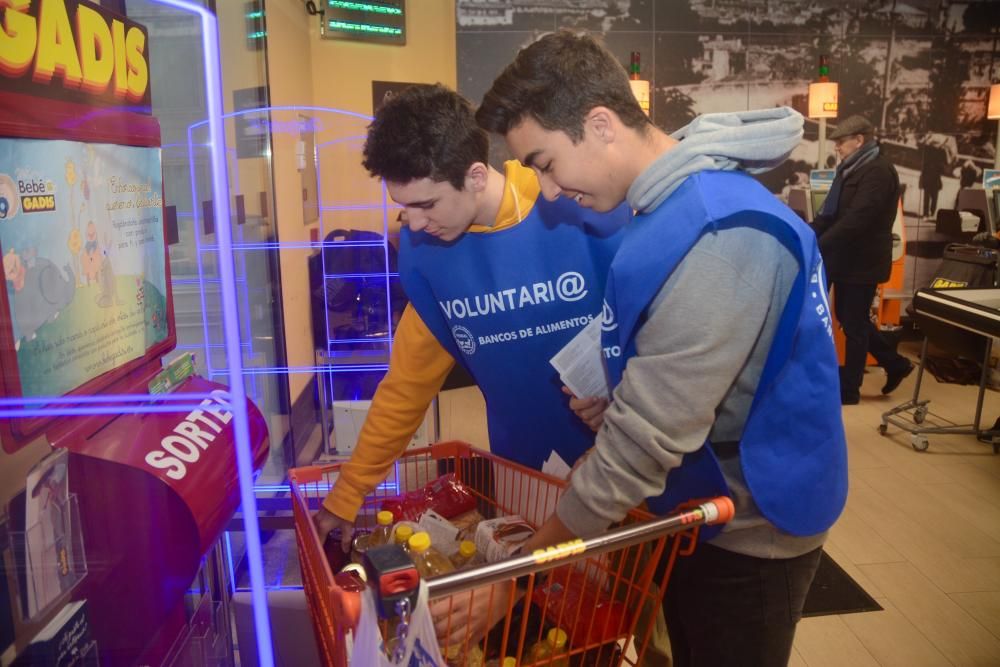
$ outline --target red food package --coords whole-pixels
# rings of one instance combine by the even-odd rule
[[[630,616],[624,604],[615,600],[601,587],[588,579],[586,574],[570,566],[555,569],[533,592],[532,600],[543,612],[546,620],[567,632],[570,646],[577,646],[608,642],[623,634],[629,625]]]
[[[379,508],[393,513],[395,522],[403,520],[418,521],[421,515],[429,508],[446,518],[452,518],[476,508],[476,500],[474,494],[461,482],[456,479],[454,473],[449,473],[427,484],[423,488],[406,494],[385,499]]]

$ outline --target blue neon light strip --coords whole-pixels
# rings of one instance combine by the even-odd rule
[[[69,408],[60,407],[52,408],[28,408],[24,409],[6,408],[0,408],[0,418],[15,418],[53,416],[120,415],[125,412],[131,414],[180,413],[200,410],[205,407],[200,404],[144,405],[129,406],[126,411],[120,406],[109,405],[93,407]],[[146,400],[154,400],[155,396],[149,396]]]
[[[174,285],[199,285],[200,283],[211,284],[221,284],[221,279],[214,279],[206,278],[201,280],[197,279],[178,279],[170,281]],[[236,280],[237,284],[247,284],[247,278],[237,278]]]
[[[317,148],[324,148],[328,146],[351,141],[363,141],[367,139],[367,135],[353,135],[355,136],[342,137],[317,144]]]
[[[198,161],[195,155],[195,146],[201,147],[205,144],[196,144],[193,139],[194,125],[188,127],[188,159],[192,202],[194,203],[192,227],[196,250],[196,261],[198,281],[205,280],[205,273],[201,239],[199,208],[196,204],[199,200],[197,189],[197,177],[195,168]],[[210,339],[206,296],[203,289],[198,290],[201,307],[204,348],[204,362],[206,368],[210,375],[212,368],[212,359],[207,346]]]
[[[271,250],[337,248],[360,247],[382,247],[383,243],[379,241],[368,241],[320,242],[257,242],[234,245],[233,250]],[[206,245],[201,248],[205,251],[217,251],[218,246],[212,245]]]
[[[223,119],[228,119],[247,114],[257,114],[263,112],[286,111],[311,111],[330,112],[353,117],[363,120],[369,121],[374,120],[372,116],[356,112],[328,107],[311,106],[303,105],[278,105],[276,106],[251,108],[228,113],[220,117]],[[209,121],[200,121],[190,126],[192,128],[198,128],[207,124]]]
[[[383,208],[383,205],[373,204],[358,204],[354,205],[346,205],[328,206],[320,207],[320,210],[325,212],[348,211],[375,210],[379,210]],[[400,209],[403,207],[396,205],[390,205],[390,208],[396,209]]]
[[[218,28],[216,17],[207,9],[183,0],[156,0],[163,4],[196,14],[201,18],[207,109],[211,150],[213,201],[219,250],[218,260],[223,292],[223,318],[229,368],[229,390],[233,400],[232,405],[237,464],[239,475],[241,505],[244,515],[254,519],[245,522],[251,591],[258,659],[261,667],[274,667],[274,655],[264,579],[260,537],[253,483],[253,470],[247,405],[243,381],[234,268],[231,244],[229,193],[223,121],[222,84]]]
[[[258,495],[290,493],[290,485],[286,484],[258,484],[255,488],[255,493]],[[326,494],[333,488],[333,485],[321,482],[316,482],[308,484],[310,491]],[[399,488],[398,483],[384,482],[376,487],[372,492],[379,492],[386,491],[397,492]]]
[[[352,273],[330,274],[324,274],[324,278],[329,279],[359,279],[377,277],[399,277],[400,273],[367,272],[369,273]]]
[[[0,398],[0,406],[45,405],[56,403],[63,404],[124,403],[133,402],[144,403],[153,400],[160,402],[164,401],[203,400],[215,400],[211,394],[203,393],[168,393],[163,395],[137,394],[91,395],[67,396],[33,397]]]
[[[353,364],[349,366],[332,366],[328,365],[318,366],[285,366],[263,367],[252,367],[244,368],[242,372],[246,375],[260,375],[306,373],[346,373],[369,372],[383,372],[388,370],[388,364]],[[231,374],[231,369],[214,369],[210,374],[212,377]],[[348,357],[357,355],[344,355]]]

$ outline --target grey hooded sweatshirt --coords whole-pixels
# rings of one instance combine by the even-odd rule
[[[636,337],[636,355],[627,362],[623,379],[616,388],[590,456],[579,466],[557,508],[558,517],[577,535],[588,536],[600,533],[645,499],[663,492],[667,475],[687,453],[696,451],[707,439],[722,444],[715,449],[735,501],[736,517],[711,543],[728,550],[763,558],[786,558],[801,555],[823,544],[826,534],[800,538],[782,532],[761,516],[742,475],[737,447],[779,319],[800,267],[792,254],[771,235],[743,226],[705,233],[660,288]],[[801,140],[803,117],[788,107],[740,113],[703,115],[672,135],[681,142],[665,152],[633,182],[626,197],[638,214],[654,211],[689,176],[700,171],[742,169],[753,173],[767,170],[781,163]]]

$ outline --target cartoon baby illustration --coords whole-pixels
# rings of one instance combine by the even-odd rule
[[[14,291],[18,292],[22,290],[24,286],[25,274],[25,268],[20,256],[12,248],[4,255],[3,262],[4,273],[7,280],[13,283]]]
[[[93,221],[88,221],[86,228],[85,242],[83,246],[83,273],[86,277],[86,283],[97,282],[99,278],[100,272],[104,257],[98,238],[97,228]]]
[[[17,214],[19,206],[19,200],[14,182],[7,174],[0,173],[0,221],[11,219]]]
[[[70,252],[74,272],[77,282],[77,287],[83,287],[80,255],[83,244],[82,236],[80,230],[80,218],[87,204],[84,200],[71,219],[72,226],[67,241],[67,246]],[[69,186],[70,206],[71,212],[75,210],[75,190],[74,185],[78,182],[76,166],[72,159],[68,157],[65,164],[65,179]]]
[[[100,294],[96,297],[96,301],[99,307],[106,308],[117,305],[121,305],[123,303],[119,297],[117,281],[112,264],[110,254],[111,243],[110,238],[106,237],[104,246],[101,250],[102,260],[100,264],[98,279]]]

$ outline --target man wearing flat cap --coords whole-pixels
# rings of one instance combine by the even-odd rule
[[[913,363],[897,353],[870,320],[870,307],[878,285],[890,277],[892,257],[892,229],[896,214],[900,188],[898,174],[889,160],[881,154],[872,124],[859,114],[843,120],[830,134],[840,161],[832,187],[820,211],[812,223],[826,267],[828,281],[833,285],[834,310],[846,339],[846,353],[840,376],[842,405],[858,404],[867,354],[871,353],[888,376],[881,392],[887,394],[894,390],[913,369]]]

